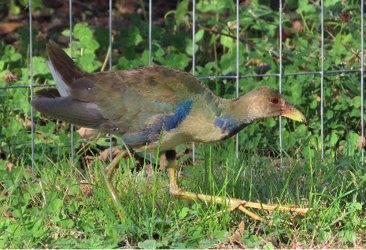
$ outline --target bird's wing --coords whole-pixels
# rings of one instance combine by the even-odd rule
[[[182,106],[189,112],[185,104],[185,100],[194,100],[208,94],[213,93],[202,82],[192,75],[180,70],[164,66],[150,66],[146,67],[122,71],[118,71],[102,72],[80,78],[72,83],[70,91],[70,97],[76,100],[97,105],[104,119],[115,125],[121,133],[138,133],[155,123],[156,125],[156,120],[165,115],[171,115],[175,113],[177,108]],[[102,131],[109,132],[104,129],[101,128]]]
[[[214,97],[213,93],[200,81],[192,75],[180,70],[164,66],[149,66],[146,67],[122,71],[101,72],[93,74],[86,74],[68,84],[68,95],[56,98],[52,90],[43,90],[38,93],[38,98],[32,101],[32,106],[44,114],[78,125],[98,129],[104,132],[125,135],[125,139],[133,144],[145,141],[147,137],[151,138],[157,138],[164,123],[165,129],[174,129],[188,115],[193,102],[198,99]]]

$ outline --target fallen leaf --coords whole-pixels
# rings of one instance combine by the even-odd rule
[[[243,219],[239,225],[239,230],[241,238],[244,234],[245,226],[245,222]]]
[[[97,130],[83,127],[79,127],[81,128],[77,130],[77,131],[82,139],[87,140],[93,140],[97,139],[98,135],[100,134]]]
[[[98,159],[101,161],[107,161],[109,159],[110,155],[110,148],[105,149],[99,156]],[[118,155],[118,154],[121,150],[122,149],[116,148],[112,148],[112,157],[114,157]]]
[[[22,23],[8,22],[6,23],[0,23],[0,33],[6,33],[4,34],[12,32],[16,30],[22,25],[23,25]]]

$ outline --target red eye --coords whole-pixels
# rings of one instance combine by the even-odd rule
[[[277,104],[278,103],[278,99],[276,97],[272,97],[270,100],[271,103],[273,104]]]

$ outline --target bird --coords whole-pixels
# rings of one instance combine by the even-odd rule
[[[265,204],[246,201],[234,198],[226,198],[184,191],[178,187],[176,179],[176,147],[181,144],[193,142],[202,143],[222,141],[233,136],[246,127],[262,118],[283,116],[301,122],[306,122],[305,116],[292,105],[275,89],[264,86],[260,86],[249,92],[237,98],[225,99],[216,95],[201,81],[193,75],[181,70],[161,65],[154,65],[131,69],[88,73],[81,69],[54,41],[50,40],[46,46],[49,59],[46,63],[56,83],[56,88],[45,88],[36,92],[36,98],[31,101],[32,107],[43,114],[69,123],[95,129],[120,136],[127,148],[139,152],[152,153],[158,151],[165,152],[168,163],[169,189],[171,196],[179,199],[206,202],[214,202],[222,205],[226,203],[230,211],[241,210],[256,220],[267,221],[249,210],[249,208],[307,213],[308,209],[290,205]],[[118,163],[129,150],[123,150],[104,168],[105,174],[103,182],[110,195],[116,207],[119,200],[119,195],[112,183],[113,172]],[[117,209],[119,216],[123,219],[124,215]]]

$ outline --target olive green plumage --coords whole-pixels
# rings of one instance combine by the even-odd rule
[[[148,66],[130,70],[101,72],[92,74],[85,72],[78,67],[56,43],[51,40],[47,47],[49,58],[48,66],[56,82],[59,94],[53,89],[44,89],[36,93],[38,98],[31,102],[32,106],[42,113],[67,122],[82,126],[98,129],[103,132],[116,134],[120,135],[126,144],[138,151],[155,152],[158,146],[159,136],[162,131],[160,151],[174,150],[177,145],[188,142],[210,142],[222,140],[238,132],[244,127],[261,118],[281,115],[286,116],[298,121],[305,121],[304,116],[285,100],[277,90],[267,87],[259,87],[241,97],[232,99],[223,99],[217,96],[203,83],[193,75],[180,70],[164,66]]]

